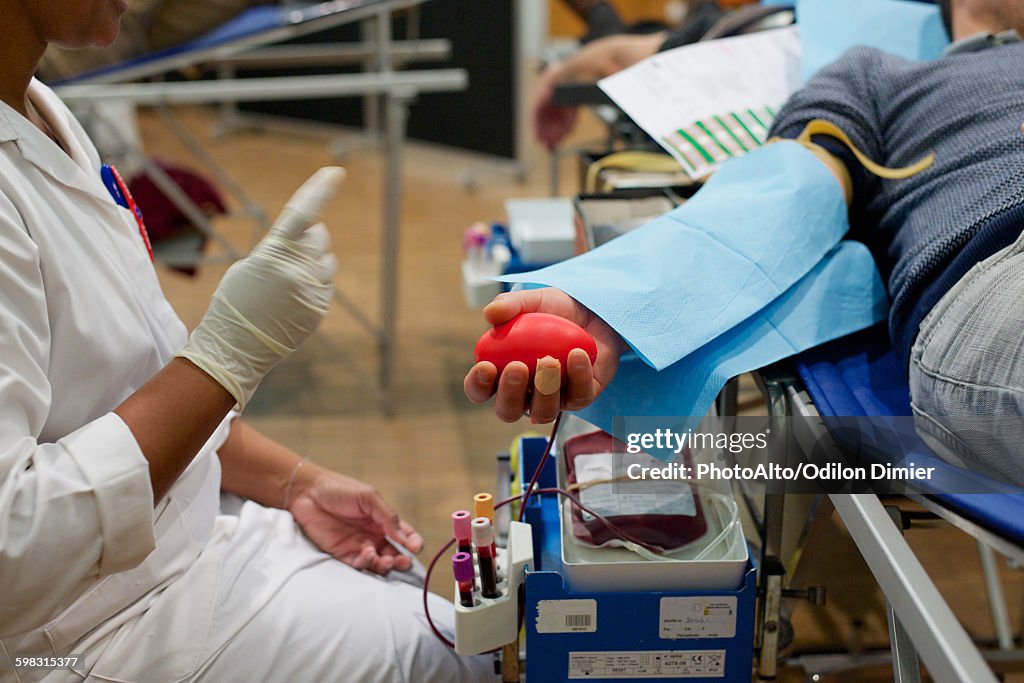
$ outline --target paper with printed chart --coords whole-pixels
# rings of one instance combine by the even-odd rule
[[[779,109],[802,83],[801,46],[798,27],[793,26],[749,35],[694,44],[659,53],[598,83],[603,91],[641,127],[670,153],[693,179],[700,179],[714,171],[725,160],[742,155],[763,145]]]

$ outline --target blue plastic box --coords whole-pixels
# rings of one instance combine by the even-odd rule
[[[714,682],[751,680],[756,597],[755,570],[749,565],[742,584],[733,590],[704,590],[689,592],[586,592],[570,590],[562,573],[558,500],[553,494],[534,495],[528,503],[524,519],[533,526],[535,567],[528,568],[525,585],[526,672],[529,683],[562,683],[575,680],[607,682],[684,680]],[[546,440],[530,438],[522,440],[520,474],[533,472]],[[555,462],[550,460],[537,484],[541,487],[555,486]]]

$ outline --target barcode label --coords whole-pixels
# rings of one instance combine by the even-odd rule
[[[570,614],[565,616],[565,626],[573,628],[580,627],[589,627],[591,624],[591,615],[587,614]]]
[[[538,633],[592,633],[597,631],[597,604],[595,599],[578,599],[576,600],[540,600],[537,606],[536,629]]]

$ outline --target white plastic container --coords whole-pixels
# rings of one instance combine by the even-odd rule
[[[475,655],[516,641],[519,633],[518,612],[518,602],[519,588],[525,580],[525,568],[533,563],[532,531],[530,525],[514,521],[510,525],[506,548],[498,548],[496,560],[500,570],[498,586],[499,598],[483,598],[478,589],[474,591],[476,606],[466,608],[460,604],[458,588],[455,588],[453,600],[455,615],[455,651],[461,655]]]
[[[487,262],[482,266],[465,259],[461,265],[463,294],[467,306],[472,309],[479,309],[484,307],[503,291],[503,284],[493,279],[501,274],[500,267]]]
[[[672,553],[673,560],[647,560],[626,548],[616,547],[593,548],[581,544],[572,536],[571,503],[563,499],[560,516],[562,548],[561,558],[569,584],[574,591],[639,591],[734,590],[741,584],[747,567],[748,550],[740,524],[733,525],[726,539],[701,560],[688,559],[700,553],[708,542],[716,538],[729,521],[728,510],[715,498],[701,500],[708,529],[704,535],[679,551]]]
[[[552,264],[575,256],[575,230],[574,207],[570,199],[514,199],[506,201],[505,206],[509,224],[509,238],[524,263],[533,264]]]
[[[572,532],[571,503],[563,497],[560,501],[561,557],[567,579],[572,589],[583,591],[653,591],[712,590],[733,590],[741,585],[747,569],[749,554],[741,523],[732,524],[726,536],[700,559],[694,559],[731,524],[732,510],[724,501],[728,491],[713,492],[700,498],[707,527],[705,534],[679,550],[671,553],[672,560],[649,560],[624,547],[590,547],[576,540]],[[565,460],[560,445],[573,436],[593,430],[593,426],[575,416],[563,420],[553,456],[557,457],[559,485],[563,487],[568,478]],[[694,491],[700,496],[700,488]]]

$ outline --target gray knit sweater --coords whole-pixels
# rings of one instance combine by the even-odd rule
[[[869,48],[855,48],[818,74],[786,104],[776,120],[773,134],[794,138],[810,120],[821,118],[839,125],[870,158],[889,167],[904,167],[935,151],[937,162],[928,170],[907,180],[881,180],[865,172],[851,155],[844,155],[856,183],[849,236],[870,246],[892,298],[889,333],[905,362],[922,318],[970,267],[1016,240],[1024,226],[1024,44],[1018,43],[971,53],[952,55],[933,62],[913,62]]]

